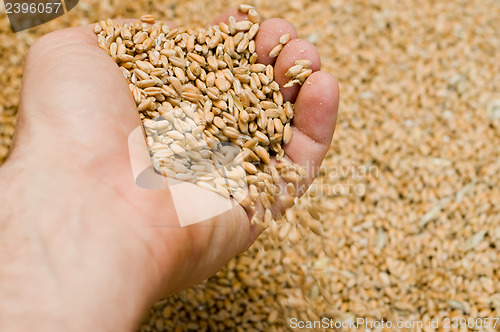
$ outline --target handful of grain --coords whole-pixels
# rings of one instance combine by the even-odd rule
[[[118,64],[128,82],[142,120],[150,153],[155,170],[165,176],[193,183],[239,202],[252,217],[252,222],[265,228],[281,216],[283,211],[292,205],[304,186],[307,175],[305,168],[286,160],[282,146],[290,141],[292,134],[291,121],[294,114],[294,105],[284,101],[278,83],[274,81],[274,66],[257,63],[254,38],[259,30],[259,16],[252,6],[240,5],[239,10],[248,14],[249,20],[237,22],[231,16],[227,24],[222,22],[206,29],[170,28],[148,15],[133,24],[120,24],[109,19],[96,24],[93,31],[98,35],[98,43]],[[287,73],[291,84],[302,84],[311,73],[309,60],[299,60]],[[270,57],[276,57],[291,37],[287,34],[280,37],[280,43],[270,51]]]

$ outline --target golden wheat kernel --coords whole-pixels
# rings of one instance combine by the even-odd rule
[[[215,85],[215,74],[214,72],[211,72],[207,73],[205,81],[207,87],[211,87]]]
[[[225,101],[221,100],[215,100],[217,101],[213,101],[213,105],[218,108],[222,111],[226,111],[227,109],[227,103]],[[229,116],[229,114],[228,113],[224,113],[224,116]],[[234,122],[233,120],[232,122]]]
[[[270,109],[277,108],[277,106],[274,102],[267,100],[265,100],[260,102],[260,106],[265,110]]]
[[[250,86],[252,90],[254,93],[262,88],[262,85],[260,81],[259,77],[257,73],[252,73],[251,75],[252,81],[250,82]]]
[[[135,85],[139,88],[143,88],[152,87],[156,85],[156,82],[154,80],[150,79],[145,79],[147,80],[141,80],[136,82]]]
[[[270,82],[269,78],[264,74],[266,73],[259,73],[257,74],[260,81],[262,85],[263,86],[267,86]]]
[[[255,152],[258,156],[265,164],[269,164],[270,162],[270,157],[269,153],[266,149],[261,146],[255,146],[254,149]]]
[[[179,67],[183,69],[187,67],[187,62],[185,59],[175,56],[173,56],[169,58],[169,62],[173,65]]]
[[[154,100],[153,98],[147,98],[143,100],[142,100],[140,104],[138,106],[138,111],[142,112],[143,111],[148,110],[153,108]]]
[[[312,61],[308,59],[300,59],[295,61],[295,64],[298,65],[302,66],[304,68],[310,68],[311,64],[312,66]]]
[[[142,16],[141,16],[140,20],[143,22],[151,24],[154,23],[155,19],[156,18],[152,15],[144,15]]]
[[[103,30],[100,24],[99,23],[95,23],[94,26],[93,30],[95,34],[98,34],[102,32]]]
[[[148,38],[143,42],[142,47],[143,45],[143,50],[147,52],[148,51],[152,48],[154,43],[153,39],[149,38]]]
[[[253,24],[251,21],[244,20],[242,21],[236,22],[235,27],[236,30],[239,31],[247,31],[251,28]]]
[[[260,109],[259,112],[259,117],[257,119],[257,124],[262,130],[267,124],[267,117],[264,110]]]
[[[246,148],[242,148],[244,149],[242,150],[246,152],[244,157],[246,161],[258,161],[260,160],[256,154],[251,150]]]
[[[192,36],[190,36],[187,41],[186,44],[186,51],[188,52],[192,52],[194,50],[195,44],[195,38]]]
[[[245,14],[248,13],[249,10],[254,9],[254,7],[250,5],[244,4],[240,4],[238,7],[238,11]]]
[[[176,55],[176,51],[172,49],[169,49],[165,48],[161,50],[160,51],[160,55],[166,56],[168,58],[172,57]]]
[[[221,129],[224,129],[226,127],[226,123],[219,117],[214,117],[213,121],[214,125]]]
[[[139,89],[133,84],[129,84],[129,87],[132,93],[134,99],[136,103],[136,105],[139,105],[141,103],[142,99],[141,93]]]
[[[293,115],[294,113],[292,104],[288,101],[284,104],[284,109],[286,114],[289,119],[293,118]]]
[[[224,34],[228,35],[230,34],[230,30],[228,25],[225,23],[221,21],[220,23],[219,21],[219,26],[221,30]]]
[[[272,205],[274,200],[267,192],[260,192],[259,197],[260,195],[260,201],[263,207],[267,209],[272,209]]]
[[[206,45],[207,45],[209,49],[213,49],[217,47],[220,42],[222,38],[220,34],[221,33],[217,33],[207,41]]]
[[[289,68],[285,75],[286,76],[291,78],[294,77],[300,73],[304,68],[302,65],[298,65],[298,64]]]
[[[245,38],[245,34],[242,32],[238,32],[233,38],[235,45],[237,45]]]
[[[282,134],[284,129],[283,124],[280,119],[276,118],[273,119],[275,132],[279,134]]]
[[[110,55],[114,58],[116,58],[117,55],[118,45],[116,42],[113,42],[109,47],[110,51]]]
[[[257,33],[258,33],[260,26],[258,23],[254,23],[256,24],[253,24],[247,33],[247,37],[249,40],[253,40]]]
[[[245,36],[239,43],[236,49],[237,52],[240,53],[241,53],[247,49],[249,45],[249,41]]]
[[[211,98],[212,100],[216,100],[220,99],[221,93],[219,89],[215,86],[214,86],[206,88],[206,92],[207,96]]]
[[[236,21],[234,17],[232,16],[231,15],[228,19],[228,24],[230,32],[230,35],[234,35],[236,33],[236,29],[235,24],[236,26]]]
[[[223,131],[223,132],[227,137],[231,139],[235,139],[239,137],[240,135],[237,129],[236,129],[232,127],[226,127]]]
[[[246,122],[244,122],[240,120],[238,120],[238,127],[243,134],[248,134],[249,132],[248,127],[248,123]]]
[[[233,89],[237,97],[241,98],[244,93],[241,83],[238,79],[235,79],[233,83]],[[237,107],[243,107],[242,103],[241,105],[241,100],[238,100],[237,103]]]
[[[256,10],[252,8],[252,9],[249,10],[248,13],[249,20],[254,23],[259,23],[260,21],[260,17]]]
[[[269,139],[265,134],[258,130],[257,129],[254,133],[254,136],[258,138],[260,143],[264,145],[268,145],[270,144],[270,140]]]
[[[312,74],[312,70],[310,69],[305,69],[300,72],[300,73],[295,76],[295,78],[300,80],[302,82],[308,77]]]
[[[142,31],[142,25],[140,21],[137,21],[133,23],[132,27],[134,31],[135,32]]]
[[[258,138],[254,137],[250,139],[243,144],[243,148],[252,149],[256,146],[258,142]]]
[[[137,59],[136,58],[135,64],[136,62],[137,67],[147,73],[150,74],[152,70],[156,69],[155,68],[151,63]]]
[[[208,112],[204,112],[204,117],[206,122],[211,124],[214,119],[214,114],[210,111]]]
[[[124,54],[126,54],[127,51],[125,45],[122,43],[121,42],[118,46],[117,51],[117,55],[118,57]]]
[[[273,220],[273,214],[270,209],[266,208],[264,214],[264,223],[269,226],[272,224]]]
[[[269,57],[273,58],[278,56],[281,51],[283,47],[283,45],[281,44],[277,44],[277,45],[273,47],[273,48],[269,53]]]
[[[299,79],[293,79],[291,80],[282,87],[286,88],[291,87],[293,86],[301,83]]]
[[[250,83],[251,77],[250,75],[246,74],[234,74],[235,78],[242,84],[243,84],[243,88],[245,87],[244,84],[246,84]]]
[[[170,84],[172,85],[176,92],[180,95],[183,91],[183,86],[182,84],[177,77],[171,76],[170,75],[169,80]]]
[[[203,181],[199,181],[195,183],[202,188],[206,189],[213,192],[217,192],[216,188],[212,185],[209,183]]]
[[[267,130],[267,135],[272,135],[270,136],[274,135],[274,124],[273,119],[269,118],[267,122],[267,127],[266,132]]]
[[[259,192],[256,185],[254,184],[250,184],[248,188],[249,190],[249,196],[252,200],[253,201],[257,201],[259,194]],[[252,178],[255,178],[255,180],[251,181],[248,182],[251,183],[255,183],[258,181],[256,177],[254,176],[247,176],[247,180],[252,180]]]
[[[215,84],[217,87],[221,92],[225,92],[229,90],[231,88],[231,84],[230,83],[227,79],[223,78],[216,78],[215,83]]]
[[[186,80],[185,71],[178,67],[175,67],[174,70],[174,74],[178,80],[182,83],[185,83]]]
[[[135,60],[136,59],[132,56],[127,54],[123,54],[118,57],[120,61],[125,62],[129,62],[133,63]],[[109,51],[109,49],[106,44],[106,47]],[[120,65],[123,67],[123,64]]]
[[[217,59],[218,68],[223,69],[228,67],[226,61],[225,63],[224,59]]]
[[[223,117],[227,124],[228,123],[233,124],[233,125],[237,122],[236,117],[231,114],[227,112],[223,112],[225,113],[222,113]]]
[[[278,118],[280,115],[280,113],[278,109],[272,108],[274,109],[267,109],[265,110],[265,114],[267,118]]]
[[[202,56],[198,54],[191,52],[187,54],[187,58],[192,61],[194,61],[201,65],[205,65],[206,61],[205,57]]]
[[[141,31],[137,33],[133,36],[133,41],[136,45],[137,48],[137,44],[140,44],[144,42],[148,36],[146,32],[142,31]]]
[[[218,69],[218,63],[216,57],[213,55],[212,55],[207,58],[207,62],[210,70],[215,71]]]
[[[291,37],[292,36],[288,33],[285,34],[284,34],[279,38],[279,42],[284,45],[288,43],[290,41]]]
[[[234,81],[234,76],[231,71],[227,68],[223,68],[225,69],[220,70],[220,74],[222,78],[224,78],[232,84]]]
[[[107,25],[105,28],[105,33],[107,37],[109,37],[113,38],[114,36],[114,27],[111,25]]]
[[[247,173],[252,174],[256,174],[258,171],[254,164],[248,162],[244,162],[243,165],[243,166]]]
[[[281,147],[280,144],[282,140],[283,134],[279,133],[275,133],[270,137],[270,141],[271,141],[273,146],[277,146],[278,147],[278,151],[281,151]]]
[[[292,135],[292,129],[289,123],[287,123],[284,128],[283,131],[283,142],[284,144],[288,144],[290,142]]]
[[[266,69],[266,65],[257,63],[253,64],[249,67],[250,72],[255,73],[264,72]]]
[[[246,110],[242,110],[239,114],[239,116],[240,120],[244,122],[248,122],[249,120],[249,116],[247,111]]]
[[[158,87],[147,87],[149,88],[144,88],[145,93],[149,96],[161,94],[162,89]]]
[[[288,235],[290,231],[291,225],[290,223],[285,223],[280,226],[278,233],[278,239],[281,241],[283,241],[288,238]]]

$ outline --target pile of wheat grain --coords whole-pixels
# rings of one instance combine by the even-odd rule
[[[339,119],[334,140],[312,191],[287,213],[291,228],[280,231],[283,241],[274,243],[264,236],[248,251],[234,259],[219,273],[202,284],[157,304],[145,319],[140,331],[287,331],[290,318],[313,319],[326,317],[341,321],[357,318],[412,321],[439,320],[442,329],[445,318],[500,318],[500,208],[497,201],[500,196],[500,106],[500,31],[498,27],[500,4],[495,0],[450,1],[442,0],[374,0],[262,1],[252,2],[263,18],[282,17],[295,24],[299,36],[316,44],[322,56],[322,69],[332,72],[340,81],[341,99]],[[138,18],[145,13],[155,13],[158,18],[185,26],[203,26],[230,6],[238,6],[239,1],[203,1],[85,0],[69,13],[49,24],[18,34],[11,34],[6,15],[0,15],[0,101],[0,158],[4,158],[11,141],[18,103],[23,60],[29,46],[44,33],[66,27],[94,23],[108,17]],[[311,223],[320,236],[309,230]],[[349,191],[357,186],[365,191]],[[313,217],[321,217],[318,225]]]
[[[251,216],[251,222],[266,228],[282,216],[283,209],[291,207],[303,189],[307,176],[307,170],[285,158],[283,146],[290,141],[292,134],[291,122],[295,107],[288,101],[284,102],[278,83],[274,79],[274,66],[258,63],[254,38],[259,30],[260,17],[251,5],[239,5],[239,11],[248,14],[249,20],[236,21],[234,17],[207,28],[189,29],[183,27],[171,28],[148,14],[134,24],[114,22],[110,19],[97,23],[94,27],[99,46],[108,53],[119,66],[128,83],[142,120],[154,168],[163,176],[192,183],[228,198],[233,198],[243,206]],[[297,60],[285,75],[291,79],[286,85],[302,84],[312,72],[310,60]],[[268,54],[275,58],[291,37],[288,33],[281,36],[279,42]]]

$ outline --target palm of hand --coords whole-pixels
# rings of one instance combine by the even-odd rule
[[[43,196],[53,198],[48,201],[56,211],[59,204],[65,204],[83,213],[82,219],[61,227],[77,227],[84,230],[85,238],[79,237],[74,247],[79,259],[90,261],[89,268],[101,270],[104,263],[109,265],[102,274],[130,276],[134,272],[143,271],[133,282],[153,299],[159,295],[165,295],[200,281],[216,272],[232,257],[249,245],[257,234],[251,229],[245,211],[240,207],[203,223],[184,228],[170,227],[151,227],[176,218],[173,212],[168,191],[147,190],[136,186],[131,173],[127,142],[128,136],[140,123],[134,101],[118,67],[96,44],[96,38],[89,27],[59,31],[42,38],[32,49],[28,57],[21,99],[22,103],[12,158],[37,164],[39,172],[61,181],[32,179],[43,183]],[[286,149],[287,154],[293,161],[306,165],[319,166],[333,136],[338,100],[338,89],[335,80],[328,74],[318,71],[313,74],[301,90],[297,100],[294,137]],[[276,64],[277,80],[283,85],[285,69],[298,57],[298,50],[305,46],[319,70],[319,59],[313,46],[302,41],[292,41],[290,47],[284,49]],[[258,36],[257,47],[263,55],[282,33],[295,30],[287,23],[273,21],[263,24]],[[285,98],[294,98],[298,92],[295,86],[284,93]],[[267,63],[273,61],[264,55],[258,60]],[[167,290],[164,294],[155,293],[162,288]],[[235,14],[229,10],[222,18]],[[111,242],[116,249],[109,250]]]

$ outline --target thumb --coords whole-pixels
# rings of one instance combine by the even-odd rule
[[[111,58],[98,47],[96,37],[90,26],[56,31],[42,37],[32,46],[27,56],[21,94],[21,103],[13,154],[20,153],[22,149],[29,149],[30,153],[42,150],[51,154],[64,153],[66,158],[73,158],[75,162],[82,159],[88,151],[95,156],[108,155],[112,151],[126,158],[127,137],[140,122],[132,96],[120,70]]]

